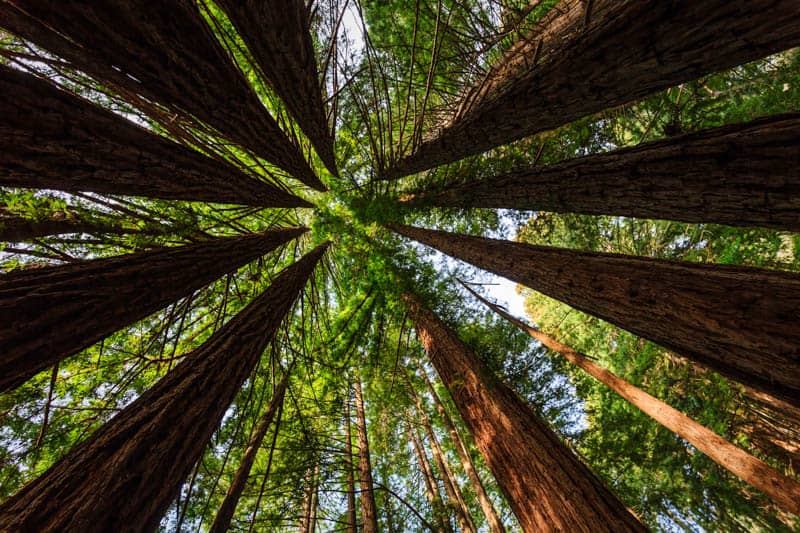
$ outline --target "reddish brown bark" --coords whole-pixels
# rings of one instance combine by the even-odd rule
[[[685,82],[706,74],[739,65],[800,44],[800,5],[794,0],[679,0],[668,2],[660,0],[638,0],[623,2],[615,0],[562,0],[544,18],[531,33],[519,40],[486,76],[464,94],[457,113],[414,153],[399,162],[387,172],[386,178],[397,178],[460,159],[637,99],[658,90]]]
[[[225,412],[295,301],[324,251],[324,245],[283,271],[268,289],[150,389],[34,481],[24,487],[0,506],[0,529],[10,531],[153,531],[217,428]]]
[[[420,339],[442,380],[449,391],[465,423],[525,532],[560,531],[600,532],[645,531],[643,527],[616,497],[558,438],[509,387],[502,383],[471,349],[464,345],[452,331],[413,296],[405,296]]]
[[[439,491],[438,483],[433,473],[433,471],[417,430],[408,423],[406,428],[409,437],[421,471],[426,490],[426,495],[432,507],[435,522],[440,531],[447,533],[452,533],[453,530],[443,500]]]
[[[468,477],[492,533],[505,533],[505,529],[491,500],[488,495],[471,457],[449,414],[446,410],[427,375],[422,371],[422,376],[451,439],[464,469]]]
[[[324,186],[309,167],[298,147],[292,144],[260,101],[242,73],[229,57],[205,21],[194,0],[181,0],[160,4],[158,10],[145,0],[62,3],[54,0],[7,0],[0,3],[0,25],[21,37],[51,52],[104,83],[142,97],[186,118],[206,124],[228,138],[287,171],[307,185],[324,191]]]
[[[146,130],[105,109],[67,93],[36,77],[0,65],[0,115],[4,116],[0,129],[0,185],[18,187],[55,189],[73,192],[88,191],[169,199],[229,203],[273,207],[312,207],[309,203],[274,186],[246,175],[231,165],[215,160]]]
[[[12,389],[39,372],[126,326],[189,294],[212,281],[277,248],[305,232],[306,228],[290,228],[246,236],[219,238],[203,243],[50,267],[13,271],[0,277],[0,391]]]
[[[374,489],[368,440],[365,412],[360,379],[356,378],[355,383],[355,390],[357,429],[359,452],[359,478],[361,490],[360,498],[361,503],[362,533],[377,533],[378,529],[377,518],[377,508],[374,496]]]
[[[357,533],[357,521],[355,503],[355,485],[353,471],[352,440],[351,433],[350,401],[347,397],[344,402],[345,414],[345,442],[344,461],[347,498],[346,527],[347,533]]]
[[[333,141],[326,118],[316,61],[310,29],[313,3],[299,0],[262,0],[243,2],[236,0],[221,0],[217,3],[225,12],[244,41],[274,90],[278,94],[311,142],[331,174],[337,174],[333,148]]]
[[[747,123],[717,128],[602,154],[585,157],[550,166],[521,169],[510,173],[454,186],[439,192],[422,193],[412,200],[412,204],[451,207],[507,208],[676,220],[690,222],[708,222],[740,226],[759,226],[800,232],[800,179],[796,170],[800,165],[800,113],[775,116]]]
[[[210,528],[208,533],[224,533],[228,531],[237,505],[246,485],[248,479],[258,451],[277,411],[283,403],[289,376],[288,371],[276,387],[269,405],[252,436],[232,482]]]
[[[800,275],[793,273],[735,266],[678,262],[539,246],[397,225],[391,225],[398,233],[529,287],[691,358],[730,378],[774,395],[794,405],[800,404]]]
[[[757,458],[742,450],[711,430],[703,426],[679,411],[591,361],[588,357],[511,315],[498,306],[489,302],[467,286],[463,284],[470,292],[491,309],[552,351],[557,353],[605,385],[660,424],[684,439],[721,466],[743,481],[764,492],[779,506],[789,512],[800,515],[800,483],[786,476]]]

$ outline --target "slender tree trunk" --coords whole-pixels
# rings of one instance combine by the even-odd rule
[[[397,225],[390,225],[398,233],[529,287],[698,361],[724,375],[757,389],[774,395],[796,406],[800,403],[800,275],[793,273],[735,266],[678,262],[539,246]]]
[[[442,449],[426,415],[423,413],[418,405],[417,412],[430,443],[432,455],[437,468],[441,475],[446,494],[450,503],[449,507],[452,509],[462,532],[478,533],[456,479],[449,465],[446,457]]]
[[[425,381],[430,394],[453,443],[462,465],[470,481],[486,519],[492,533],[505,533],[505,529],[483,484],[478,474],[472,459],[451,418],[441,401],[426,373],[421,371],[422,376]]]
[[[137,229],[130,229],[119,226],[94,222],[75,218],[52,218],[41,220],[33,220],[13,215],[0,215],[0,242],[28,242],[39,238],[58,235],[79,233],[98,234],[111,234],[120,235],[137,233]]]
[[[217,39],[193,0],[179,0],[162,4],[156,9],[146,0],[121,0],[67,4],[53,0],[37,1],[16,0],[0,3],[0,26],[58,56],[124,95],[128,93],[165,107],[171,113],[214,129],[234,142],[275,164],[310,186],[325,189],[308,165],[299,148],[290,141],[264,106],[244,76]]]
[[[440,531],[451,533],[453,532],[447,512],[442,498],[439,492],[438,484],[420,438],[415,429],[408,422],[407,427],[407,432],[411,441],[422,474],[426,489],[426,494],[430,503],[434,514],[434,521]]]
[[[224,533],[228,531],[238,502],[244,490],[249,475],[262,442],[273,419],[275,414],[283,402],[290,371],[287,371],[283,378],[274,391],[272,399],[267,409],[253,435],[242,459],[234,478],[210,528],[208,533]]]
[[[377,533],[378,529],[377,522],[377,509],[374,496],[374,489],[365,414],[360,378],[356,378],[355,383],[355,392],[358,442],[359,448],[360,482],[361,492],[362,528],[363,533]]]
[[[0,505],[0,531],[155,531],[162,516],[179,491],[181,485],[202,453],[240,387],[249,375],[300,293],[325,249],[323,244],[277,276],[271,286],[157,383],[43,474]]]
[[[539,132],[550,130],[589,115],[633,101],[651,93],[714,72],[742,64],[800,44],[800,5],[794,0],[678,0],[670,2],[659,0],[637,0],[622,2],[615,0],[563,0],[553,7],[532,32],[520,39],[488,73],[464,94],[457,113],[438,129],[438,133],[387,173],[386,178],[397,178],[460,159]]]
[[[85,348],[114,332],[148,315],[220,277],[290,241],[305,232],[306,228],[290,228],[246,236],[220,238],[197,244],[51,267],[13,271],[0,277],[0,392],[13,389],[40,371]]]
[[[800,163],[800,113],[774,116],[744,124],[716,128],[602,154],[585,157],[541,168],[533,167],[448,188],[440,192],[422,193],[411,204],[458,207],[504,208],[662,219],[701,223],[706,222],[742,226],[759,226],[800,232],[800,179],[796,173]]]
[[[248,47],[272,87],[284,103],[303,131],[308,137],[331,174],[337,174],[333,148],[333,141],[326,118],[310,27],[313,4],[299,0],[279,0],[247,2],[232,0],[222,0],[217,3],[225,12]]]
[[[344,402],[345,412],[345,448],[344,459],[346,483],[347,500],[346,529],[347,533],[357,533],[357,524],[355,494],[355,485],[353,471],[352,442],[351,431],[350,404],[350,399],[348,395]]]
[[[87,191],[168,199],[228,203],[274,207],[311,207],[309,203],[274,186],[246,175],[231,165],[206,157],[198,152],[150,132],[110,111],[61,90],[37,77],[0,65],[0,115],[4,116],[0,131],[0,185],[17,187],[54,189],[72,192]]]
[[[698,423],[689,417],[591,361],[588,357],[511,315],[498,306],[489,302],[466,285],[462,283],[465,288],[488,307],[552,351],[557,353],[608,387],[663,426],[680,436],[721,466],[743,481],[764,492],[777,504],[786,511],[800,515],[800,483],[784,475],[767,464],[734,445],[719,435]]]
[[[474,352],[459,340],[455,333],[414,297],[407,294],[405,298],[420,339],[437,371],[452,397],[479,450],[488,464],[524,531],[577,531],[596,532],[645,531],[643,527],[601,480],[574,455],[516,393],[499,380]]]
[[[316,517],[317,495],[318,487],[319,465],[317,464],[314,468],[309,468],[305,478],[305,488],[303,502],[303,515],[301,520],[300,529],[300,533],[314,533],[316,528]]]

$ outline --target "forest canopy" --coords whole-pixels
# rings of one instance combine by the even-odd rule
[[[200,0],[75,2],[0,0],[0,531],[492,531],[800,531],[800,4],[791,0],[614,1],[610,0]]]

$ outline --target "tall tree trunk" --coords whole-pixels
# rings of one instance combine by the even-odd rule
[[[33,220],[13,215],[5,216],[0,213],[0,242],[28,242],[39,238],[57,235],[79,233],[124,235],[138,232],[138,230],[117,225],[108,224],[75,218],[51,218],[39,220]]]
[[[273,419],[275,414],[283,402],[289,377],[290,369],[284,376],[276,388],[267,410],[264,414],[250,441],[232,482],[212,524],[208,533],[224,533],[228,531],[238,502],[244,490],[249,475],[262,442]]]
[[[231,0],[221,0],[217,3],[225,12],[248,47],[272,87],[284,103],[303,131],[308,137],[325,165],[332,174],[337,174],[333,148],[333,141],[327,122],[312,38],[310,31],[313,3],[299,0],[265,0],[246,2]]]
[[[345,416],[345,444],[344,459],[347,499],[346,526],[347,533],[357,533],[357,523],[355,493],[355,486],[353,470],[352,442],[351,431],[350,402],[349,397],[344,400]]]
[[[366,420],[360,378],[356,378],[355,383],[355,392],[357,423],[357,429],[359,450],[360,482],[361,491],[362,533],[377,533],[378,529],[377,522],[377,509],[374,496],[374,488],[367,432]]]
[[[508,387],[439,319],[413,296],[407,294],[405,298],[419,337],[433,364],[451,395],[464,421],[525,532],[558,531],[644,531],[643,527],[601,480],[574,455],[548,426]]]
[[[150,132],[110,111],[68,93],[37,77],[0,65],[0,114],[3,118],[0,134],[0,185],[17,187],[53,189],[74,192],[87,191],[179,200],[202,201],[274,207],[311,207],[309,203],[274,186],[246,175],[231,165],[206,157],[198,152]]]
[[[0,529],[7,531],[155,531],[163,514],[174,499],[187,475],[202,453],[240,387],[248,377],[303,288],[325,249],[323,245],[283,271],[264,292],[157,383],[43,474],[0,505]]]
[[[511,315],[498,306],[489,302],[466,285],[462,283],[465,288],[488,307],[552,351],[557,353],[605,385],[660,424],[684,439],[717,463],[743,481],[764,492],[777,504],[785,510],[800,516],[800,483],[784,475],[767,464],[734,445],[719,435],[698,423],[689,417],[591,361],[588,357]]]
[[[432,455],[437,468],[440,473],[447,496],[450,503],[449,507],[451,508],[458,522],[459,527],[462,532],[478,533],[469,510],[466,504],[456,479],[450,467],[446,457],[435,434],[428,418],[418,404],[417,409],[418,417],[421,421],[426,434],[430,443]]]
[[[688,222],[707,222],[741,226],[759,226],[800,232],[800,180],[796,172],[800,164],[800,113],[774,116],[744,124],[716,128],[602,154],[585,157],[541,168],[533,167],[448,188],[440,192],[424,193],[411,201],[418,205],[522,209],[676,220]]]
[[[305,479],[305,488],[303,502],[303,515],[301,520],[300,529],[300,533],[314,533],[316,528],[316,513],[318,488],[319,464],[314,467],[308,469]]]
[[[446,509],[438,487],[438,483],[435,477],[423,445],[417,432],[412,426],[409,421],[406,428],[422,474],[426,489],[426,495],[431,505],[434,516],[434,521],[441,532],[452,533],[452,527],[450,523],[449,516]],[[407,419],[411,420],[410,415]]]
[[[530,34],[521,38],[489,72],[463,95],[457,113],[437,130],[437,134],[387,172],[386,178],[397,178],[460,159],[640,98],[654,92],[710,73],[739,65],[800,44],[800,5],[794,0],[679,0],[668,2],[660,0],[637,0],[622,2],[615,0],[563,0],[556,4]]]
[[[156,103],[186,119],[210,126],[229,139],[287,171],[307,185],[324,190],[324,186],[309,167],[299,148],[290,141],[264,106],[240,70],[234,63],[209,27],[194,0],[178,0],[161,4],[157,10],[146,0],[114,0],[106,2],[66,3],[51,0],[12,0],[0,2],[0,26],[58,56],[107,85]]]
[[[550,296],[693,359],[728,377],[776,396],[794,405],[800,405],[800,279],[799,274],[735,266],[678,262],[539,246],[397,225],[390,225],[396,232]]]
[[[492,533],[505,533],[505,529],[495,508],[478,474],[471,456],[456,427],[424,370],[420,371],[446,429],[450,436],[454,447],[471,484]]]
[[[116,331],[191,293],[214,280],[275,249],[305,232],[306,228],[290,228],[246,236],[219,238],[202,243],[57,266],[13,271],[0,277],[0,392],[13,389],[37,373],[74,354]]]

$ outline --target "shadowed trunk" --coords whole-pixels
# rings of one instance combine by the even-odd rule
[[[210,528],[208,533],[224,533],[228,531],[238,502],[243,492],[248,479],[258,451],[277,410],[282,405],[289,377],[289,370],[277,386],[269,405],[250,441],[233,480]]]
[[[359,454],[360,477],[362,521],[362,533],[377,533],[378,529],[377,520],[377,509],[374,496],[374,488],[367,432],[365,413],[360,378],[356,378],[355,383],[355,392]]]
[[[728,377],[776,396],[794,405],[800,405],[800,275],[792,273],[734,266],[680,262],[539,246],[397,225],[390,225],[394,231],[547,295],[689,357]]]
[[[353,471],[352,440],[351,433],[350,401],[349,397],[344,400],[345,416],[345,443],[344,460],[346,483],[347,501],[346,524],[346,529],[347,533],[357,533],[357,524],[355,496],[355,485]]]
[[[623,379],[594,363],[585,355],[532,327],[508,313],[497,305],[493,304],[462,283],[465,288],[488,307],[552,351],[557,353],[605,385],[660,424],[684,439],[721,466],[743,481],[764,492],[779,506],[785,510],[800,516],[800,483],[786,476],[757,458],[740,449],[725,439],[664,402],[652,396]]]
[[[424,370],[421,371],[422,376],[452,441],[464,469],[468,477],[492,533],[505,533],[505,529],[493,504],[487,493],[474,465],[472,458],[469,453],[450,416],[445,409],[438,395]]]
[[[303,502],[303,515],[301,519],[300,530],[301,533],[315,533],[316,525],[316,514],[318,491],[318,479],[320,467],[318,463],[315,468],[309,468],[305,478],[305,486]]]
[[[607,487],[582,463],[512,390],[500,381],[475,353],[459,340],[455,333],[411,295],[405,295],[419,337],[440,377],[449,391],[465,423],[525,532],[558,531],[589,531],[596,532],[645,531],[643,527]]]
[[[87,191],[178,200],[217,202],[272,207],[312,207],[309,203],[274,186],[246,175],[231,165],[215,160],[146,130],[114,113],[59,89],[47,82],[34,76],[0,65],[0,116],[4,117],[0,129],[0,186],[53,189],[74,192]]]
[[[706,222],[742,226],[759,226],[800,232],[800,179],[796,170],[800,165],[800,113],[774,116],[744,124],[721,127],[539,168],[533,167],[450,187],[440,192],[422,193],[412,200],[412,205],[451,207],[501,208],[662,219],[701,223]]]
[[[408,422],[406,428],[409,437],[421,471],[426,490],[426,495],[431,505],[434,516],[434,521],[441,532],[452,533],[452,528],[449,517],[439,490],[438,483],[436,479],[422,443],[417,432]]]
[[[4,215],[0,209],[0,242],[28,242],[39,238],[58,235],[82,233],[91,234],[109,234],[120,235],[138,233],[139,230],[132,228],[126,228],[121,225],[115,225],[85,220],[62,213],[60,218],[52,217],[47,219],[33,220],[13,215]]]
[[[387,172],[386,178],[397,178],[461,159],[542,131],[550,130],[589,115],[636,100],[656,91],[717,71],[736,66],[800,44],[800,5],[794,0],[677,0],[636,0],[621,2],[614,0],[562,0],[550,11],[530,34],[519,40],[489,72],[463,95],[456,114],[414,152]]]
[[[62,58],[105,84],[140,96],[188,119],[207,124],[235,143],[282,168],[304,183],[322,191],[324,187],[308,165],[298,147],[292,144],[264,106],[210,29],[193,0],[178,0],[159,4],[158,9],[145,0],[114,0],[64,3],[53,0],[5,0],[0,3],[0,26]]]
[[[219,238],[202,243],[57,266],[13,271],[0,277],[0,392],[13,389],[37,373],[74,354],[116,331],[187,295],[220,277],[277,248],[304,233],[306,228],[291,228],[244,236]]]
[[[200,457],[226,411],[300,293],[325,249],[323,245],[283,271],[264,292],[157,383],[38,478],[24,487],[0,506],[0,529],[7,531],[155,531],[164,513],[177,494],[184,480]]]
[[[223,9],[244,41],[272,87],[310,140],[323,162],[332,174],[337,174],[333,148],[333,141],[326,118],[312,38],[310,31],[313,3],[299,0],[260,0],[245,2],[234,0],[218,0],[218,5]]]

